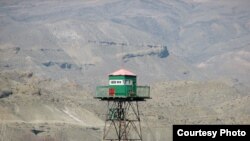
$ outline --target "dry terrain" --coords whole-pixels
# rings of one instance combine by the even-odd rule
[[[250,18],[250,0],[222,0],[218,1],[208,0],[90,0],[42,0],[0,0],[0,141],[101,141],[104,124],[104,119],[106,110],[105,103],[93,98],[96,85],[107,85],[108,74],[122,67],[128,69],[137,74],[139,85],[150,85],[152,99],[140,103],[144,141],[172,141],[172,124],[250,124],[250,118]]]

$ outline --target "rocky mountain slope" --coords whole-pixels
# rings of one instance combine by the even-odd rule
[[[245,83],[249,83],[248,73],[249,69],[249,4],[248,0],[243,0],[236,2],[232,0],[228,1],[199,1],[185,0],[181,1],[169,0],[165,1],[161,0],[154,1],[140,0],[133,0],[125,1],[119,0],[97,1],[13,1],[2,1],[0,6],[1,12],[0,32],[1,57],[1,69],[13,69],[36,70],[41,75],[49,76],[55,78],[60,78],[66,75],[83,83],[86,77],[93,78],[92,84],[97,79],[104,81],[105,77],[103,74],[107,74],[123,66],[129,68],[139,74],[150,74],[146,82],[172,80],[192,79],[197,80],[215,78],[219,77],[236,79],[241,82]],[[89,84],[89,78],[85,83]],[[75,77],[83,75],[85,77]],[[151,73],[161,74],[155,75]]]
[[[0,106],[1,119],[0,128],[1,140],[29,140],[33,141],[48,140],[63,140],[67,141],[76,140],[92,140],[94,141],[101,140],[106,108],[105,103],[92,98],[92,92],[73,82],[64,82],[60,80],[54,80],[35,77],[32,73],[26,72],[8,72],[0,74],[1,91]],[[248,124],[250,121],[249,101],[250,99],[249,94],[245,94],[241,92],[234,86],[234,82],[227,80],[212,80],[210,81],[171,81],[159,83],[151,85],[151,93],[152,99],[141,103],[140,105],[144,138],[146,141],[155,140],[161,141],[166,140],[171,140],[172,136],[172,124]]]
[[[171,124],[246,124],[250,122],[249,100],[250,78],[250,12],[249,8],[250,4],[249,0],[223,0],[219,1],[205,0],[117,0],[74,0],[70,1],[62,0],[51,1],[47,0],[42,1],[36,0],[10,0],[8,1],[0,1],[0,140],[63,141],[83,140],[96,141],[101,140],[105,108],[105,104],[93,98],[96,85],[107,85],[107,74],[122,67],[129,69],[138,75],[139,84],[151,86],[152,99],[141,104],[145,140],[153,140],[160,141],[171,140]]]

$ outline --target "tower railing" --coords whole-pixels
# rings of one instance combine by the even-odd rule
[[[137,89],[136,95],[139,97],[150,97],[150,87],[148,86],[137,86],[137,87],[136,91]]]
[[[109,90],[109,86],[97,86],[96,89],[95,97],[97,98],[108,97],[109,97],[109,92],[108,94]]]
[[[95,98],[117,98],[115,97],[120,98],[125,98],[128,96],[124,97],[126,96],[118,96],[120,97],[113,95],[115,96],[110,96],[109,93],[109,88],[111,87],[107,86],[97,86],[96,89]],[[130,99],[130,97],[143,98],[150,98],[150,87],[148,86],[136,86],[136,95],[132,96],[129,96]]]

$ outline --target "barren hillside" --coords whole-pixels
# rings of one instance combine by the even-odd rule
[[[154,140],[159,141],[171,140],[171,125],[177,124],[250,124],[249,98],[250,82],[250,2],[246,0],[223,0],[219,1],[207,0],[109,0],[56,0],[52,1],[48,0],[1,0],[0,5],[0,141],[58,141],[72,141],[77,140],[100,141],[104,124],[105,104],[93,98],[96,85],[106,85],[108,74],[122,67],[129,69],[138,75],[138,83],[151,86],[151,99],[141,104],[143,133],[146,141]]]

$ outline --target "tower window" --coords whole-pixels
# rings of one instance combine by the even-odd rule
[[[109,83],[109,85],[124,85],[124,81],[122,80],[110,80]]]
[[[132,80],[126,80],[126,83],[124,84],[128,85],[132,85]]]

